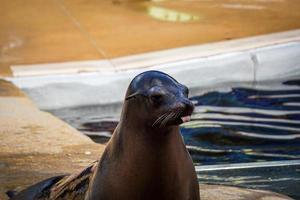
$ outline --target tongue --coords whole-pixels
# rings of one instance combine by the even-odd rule
[[[185,117],[181,117],[181,119],[183,122],[183,123],[187,122],[191,120],[191,116],[183,116]]]

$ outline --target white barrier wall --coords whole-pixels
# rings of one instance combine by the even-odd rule
[[[41,66],[26,67],[18,66],[12,67],[16,77],[10,79],[19,87],[25,91],[41,109],[51,110],[69,107],[77,107],[91,105],[111,105],[120,104],[123,100],[128,85],[133,77],[139,73],[148,70],[158,70],[163,71],[169,74],[179,81],[187,85],[191,89],[192,93],[200,94],[202,89],[208,90],[216,88],[220,86],[228,85],[228,88],[235,86],[236,83],[250,87],[259,87],[259,82],[277,80],[285,80],[288,78],[300,78],[300,31],[298,31],[298,35],[293,32],[293,37],[286,43],[283,36],[288,33],[277,34],[275,38],[271,36],[263,36],[259,37],[255,40],[252,38],[215,44],[211,44],[213,48],[208,45],[204,45],[165,51],[116,59],[109,61],[96,61],[73,63],[52,64]],[[73,73],[75,69],[81,69],[82,71],[86,65],[86,73]],[[271,44],[266,44],[261,38],[272,41],[274,40]],[[119,67],[110,68],[109,64],[117,63]],[[204,52],[203,47],[209,49],[210,54]],[[278,38],[284,42],[278,45]],[[219,54],[212,54],[214,48]],[[203,52],[196,53],[192,51],[200,51],[202,48]],[[183,55],[191,53],[192,57]],[[132,64],[133,68],[130,67],[130,61]],[[65,74],[69,71],[72,74]],[[98,69],[94,73],[93,69]],[[237,47],[240,42],[240,48]],[[142,62],[143,58],[146,62]],[[219,48],[223,49],[221,52]]]

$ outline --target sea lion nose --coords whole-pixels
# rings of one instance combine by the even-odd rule
[[[194,105],[191,100],[188,99],[188,98],[184,98],[182,99],[182,103],[184,106],[184,111],[185,109],[184,115],[191,115],[194,110]]]

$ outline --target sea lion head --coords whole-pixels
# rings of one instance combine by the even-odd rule
[[[170,76],[162,72],[156,71],[147,71],[136,76],[131,82],[126,93],[125,104],[126,110],[132,112],[127,112],[130,116],[135,118],[135,123],[140,123],[147,122],[145,125],[149,127],[162,129],[166,127],[175,126],[190,120],[190,116],[194,109],[194,105],[188,98],[189,91],[187,87],[180,83]]]

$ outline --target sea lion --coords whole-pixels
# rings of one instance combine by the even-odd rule
[[[63,176],[50,179],[41,182],[17,194],[11,199],[25,199],[26,194],[31,199],[65,199],[106,200],[161,200],[200,200],[198,181],[194,166],[191,158],[185,146],[180,133],[179,125],[189,120],[194,108],[193,104],[188,98],[188,88],[178,82],[173,78],[166,74],[158,71],[147,71],[136,76],[131,82],[128,88],[123,106],[120,120],[99,162],[96,162],[78,174],[69,176]]]

